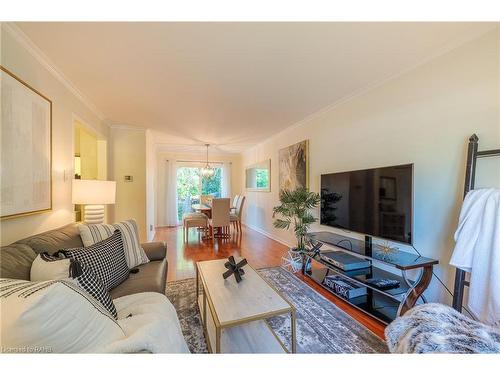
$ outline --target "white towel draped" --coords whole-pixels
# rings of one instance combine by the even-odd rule
[[[460,215],[458,228],[455,234],[456,245],[451,259],[450,264],[471,273],[470,280],[469,296],[467,305],[473,314],[481,321],[487,324],[494,325],[500,325],[500,189],[477,189],[469,192],[463,203]]]

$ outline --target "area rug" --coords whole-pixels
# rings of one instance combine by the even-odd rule
[[[291,273],[279,267],[260,269],[258,272],[264,277],[297,308],[297,353],[388,353],[386,343]],[[167,296],[176,309],[184,336],[189,348],[192,353],[208,353],[207,347],[203,332],[199,311],[196,302],[195,290],[196,288],[195,279],[186,279],[167,283]],[[288,316],[270,318],[268,322],[283,342],[290,348],[290,320]]]

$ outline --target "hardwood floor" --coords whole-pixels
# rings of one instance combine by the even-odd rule
[[[286,246],[263,235],[243,225],[242,232],[238,234],[233,231],[231,239],[204,240],[199,238],[196,228],[190,228],[188,243],[183,240],[183,232],[182,227],[161,227],[156,229],[155,241],[163,241],[167,243],[167,257],[169,264],[167,281],[177,280],[195,277],[195,263],[199,261],[226,258],[231,255],[245,257],[254,268],[280,266],[282,255],[289,250]],[[326,291],[307,277],[297,274],[298,277],[318,292],[373,332],[379,337],[384,338],[384,325],[376,320],[354,308],[345,302]]]

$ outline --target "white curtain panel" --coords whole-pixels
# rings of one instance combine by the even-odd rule
[[[175,161],[167,160],[167,165],[165,191],[166,194],[165,201],[166,206],[165,215],[166,226],[178,226],[178,218],[177,195],[177,164]]]
[[[222,166],[221,177],[222,177],[221,186],[221,197],[226,198],[231,198],[231,163],[229,162],[224,162]]]

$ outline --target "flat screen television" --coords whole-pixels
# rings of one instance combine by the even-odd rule
[[[321,175],[321,197],[320,224],[377,237],[389,240],[412,244],[413,228],[413,164],[402,165],[344,172],[325,174]]]

